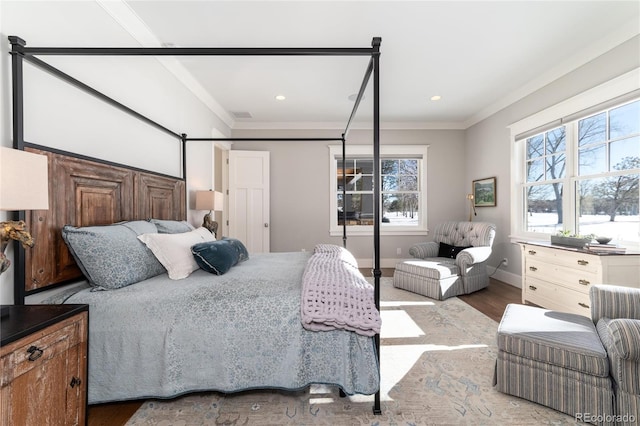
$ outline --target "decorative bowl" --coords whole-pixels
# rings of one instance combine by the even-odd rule
[[[612,239],[613,238],[607,237],[598,237],[597,236],[596,241],[601,244],[605,244],[609,243]]]

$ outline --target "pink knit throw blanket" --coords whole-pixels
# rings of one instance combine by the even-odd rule
[[[309,260],[303,274],[301,309],[302,324],[304,328],[314,331],[323,331],[335,329],[344,329],[368,336],[372,336],[380,332],[381,321],[379,312],[375,306],[373,286],[367,282],[357,268],[357,262],[350,252],[340,246],[321,244],[314,249],[314,253]]]

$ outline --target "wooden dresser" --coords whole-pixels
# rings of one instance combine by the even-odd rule
[[[1,370],[0,383],[0,425],[86,425],[87,401],[87,351],[88,305],[18,305],[16,306],[3,306],[3,315],[0,322],[1,329],[0,366]]]
[[[594,254],[585,250],[534,242],[524,242],[520,244],[522,251],[522,303],[528,302],[545,308],[590,316],[589,290],[592,284],[600,284],[617,285],[640,288],[640,253],[612,254]]]

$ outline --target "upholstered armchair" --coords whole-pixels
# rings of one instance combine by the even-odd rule
[[[615,411],[620,417],[620,424],[638,424],[628,418],[632,415],[637,423],[640,415],[640,289],[619,286],[595,285],[590,288],[591,315],[599,337],[607,353],[616,401]]]
[[[545,309],[533,306],[514,304],[507,305],[497,332],[497,345],[498,349],[494,383],[498,391],[538,403],[565,413],[581,421],[602,425],[636,425],[640,415],[640,289],[600,284],[590,287],[591,319],[581,315]]]
[[[495,236],[496,228],[494,224],[483,222],[446,222],[435,226],[433,241],[416,244],[410,248],[409,253],[415,260],[407,260],[397,264],[394,276],[394,286],[402,288],[440,300],[461,294],[468,294],[486,287],[489,283],[489,279],[486,269],[486,262],[492,251],[492,246]]]

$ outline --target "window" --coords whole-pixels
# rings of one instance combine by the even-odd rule
[[[535,130],[528,131],[521,127],[520,135],[514,137],[515,147],[513,154],[512,172],[516,180],[513,193],[512,218],[512,234],[517,238],[529,238],[540,239],[560,231],[568,231],[574,234],[605,236],[613,238],[615,243],[634,246],[640,243],[640,95],[636,90],[610,101],[601,104],[597,107],[571,102],[576,111],[587,111],[573,115],[567,115]],[[535,122],[528,118],[527,123],[532,126]],[[547,120],[550,116],[545,112],[541,113]],[[571,113],[564,104],[565,112]]]
[[[425,170],[427,146],[419,145],[385,145],[380,147],[381,197],[381,233],[400,235],[404,233],[417,234],[426,233],[426,174]],[[342,146],[330,146],[331,192],[330,215],[330,225],[331,235],[341,235],[345,218],[350,234],[372,235],[374,219],[374,167],[372,149],[369,145],[346,146],[346,158],[344,162],[345,175],[343,176]]]

